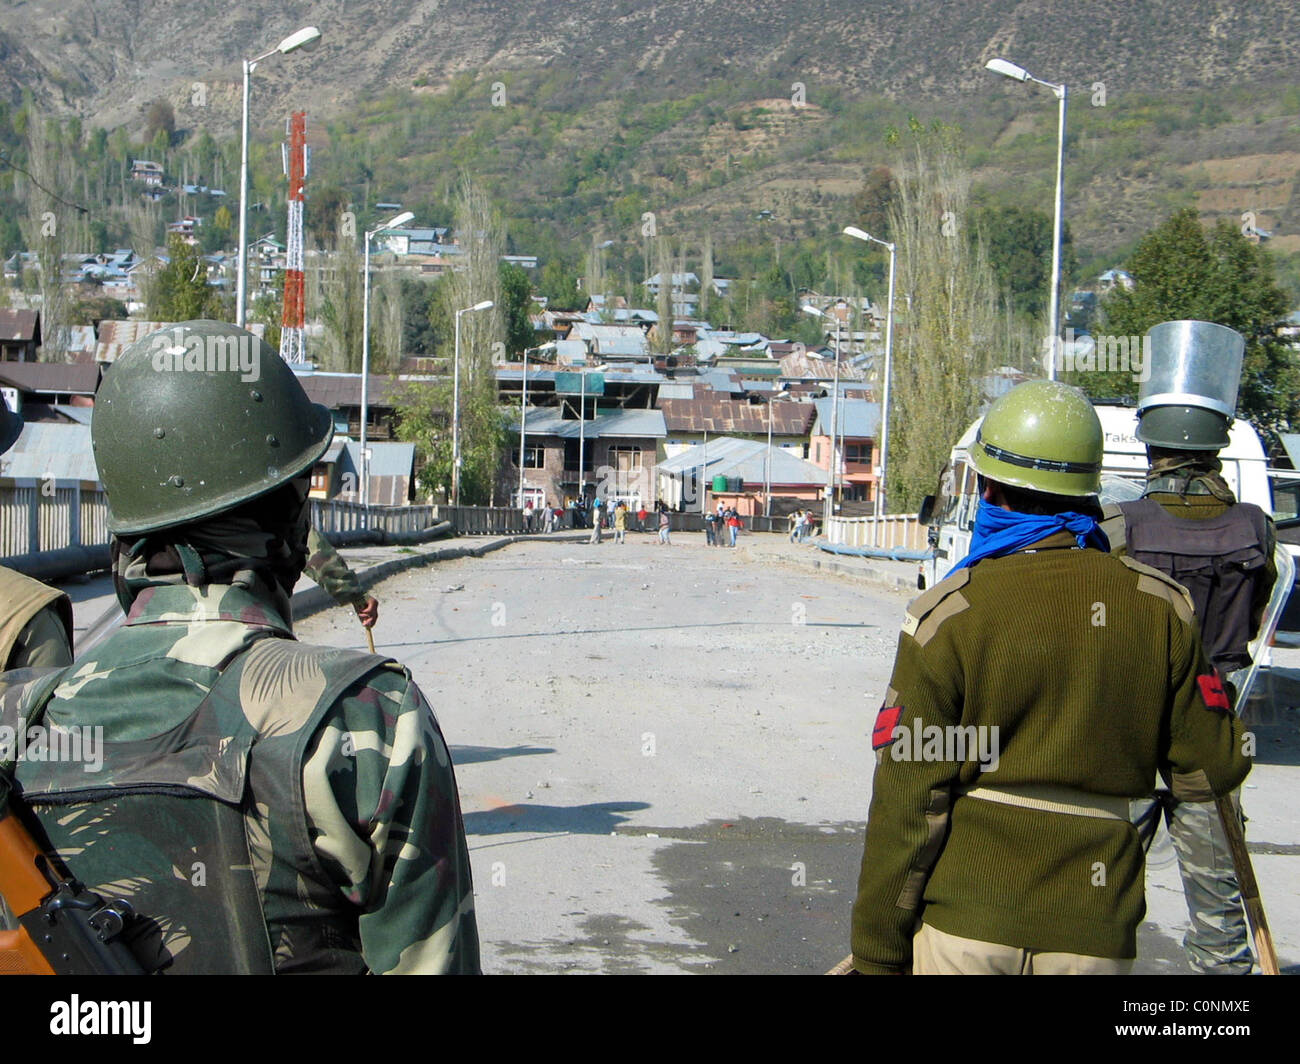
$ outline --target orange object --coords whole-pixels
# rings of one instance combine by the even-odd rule
[[[15,816],[7,812],[0,816],[0,891],[14,915],[21,918],[39,907],[52,888],[42,871],[45,858],[25,827]],[[0,974],[54,974],[53,970],[25,928],[12,931],[0,931]]]

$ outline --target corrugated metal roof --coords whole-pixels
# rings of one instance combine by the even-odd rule
[[[689,400],[694,398],[695,391],[693,382],[668,382],[660,385],[658,393],[658,397],[661,402],[665,400]]]
[[[837,433],[846,438],[876,439],[880,424],[880,405],[870,401],[841,397],[836,414],[838,420]],[[832,419],[833,398],[813,400],[818,415],[813,430],[814,435],[829,436]]]
[[[105,319],[98,324],[98,342],[95,348],[95,361],[102,363],[112,363],[119,357],[124,348],[158,331],[171,327],[177,323],[136,320],[123,320]],[[264,338],[265,328],[264,323],[250,323],[247,327],[248,331],[259,338]]]
[[[703,444],[692,447],[660,463],[657,470],[661,474],[693,473],[703,467],[706,479],[717,475],[741,477],[748,486],[761,484],[770,476],[771,484],[783,486],[817,487],[825,484],[826,471],[774,444],[771,449],[770,464],[767,455],[768,447],[764,441],[719,437]]]
[[[766,434],[768,430],[768,402],[754,403],[722,397],[706,397],[687,399],[664,399],[661,387],[659,404],[670,432],[742,433],[751,435]],[[772,403],[771,424],[774,435],[806,436],[815,413],[812,404],[778,399]]]
[[[17,477],[72,479],[99,482],[99,477],[92,449],[89,425],[46,422],[25,424],[22,433],[12,449],[0,459],[0,470],[4,476]]]
[[[584,435],[587,439],[602,438],[666,438],[667,432],[662,411],[639,409],[618,411],[597,415],[583,423],[576,419],[567,419],[560,416],[560,409],[553,407],[529,408],[526,428],[529,435],[551,435],[567,439],[577,439]],[[511,431],[517,433],[519,429],[518,419],[512,419]]]
[[[369,468],[370,477],[412,475],[415,458],[415,444],[403,442],[375,442],[367,440],[367,447],[371,452]],[[340,467],[360,473],[360,442],[349,440],[343,443]]]
[[[361,374],[324,373],[299,374],[298,379],[310,399],[332,410],[348,407],[359,407],[361,402]],[[402,391],[406,383],[396,378],[370,374],[368,380],[368,404],[373,405],[388,405],[396,393]]]
[[[90,425],[93,414],[93,406],[76,406],[60,404],[55,404],[53,408],[59,414],[80,425]]]
[[[39,311],[7,309],[0,309],[0,339],[21,342],[29,342],[37,338]]]
[[[99,367],[93,364],[48,363],[32,362],[2,362],[0,366],[0,382],[23,391],[41,394],[62,394],[94,395],[99,382]]]

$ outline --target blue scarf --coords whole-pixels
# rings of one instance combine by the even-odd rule
[[[1074,534],[1079,547],[1092,547],[1106,552],[1110,550],[1109,540],[1094,518],[1073,511],[1054,515],[1036,515],[1007,511],[982,499],[979,504],[968,555],[955,565],[954,569],[972,566],[984,558],[1004,556],[1019,551],[1056,533],[1066,531]]]

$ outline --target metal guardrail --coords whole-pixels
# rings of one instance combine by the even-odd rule
[[[312,522],[322,533],[343,537],[360,531],[377,530],[392,534],[418,532],[442,522],[449,522],[457,535],[489,535],[524,534],[526,530],[523,510],[516,508],[439,505],[384,506],[378,505],[363,506],[359,503],[339,500],[312,500]],[[540,531],[540,522],[536,522],[533,531]]]
[[[928,526],[921,524],[915,515],[905,514],[887,515],[852,518],[832,517],[825,528],[825,538],[829,543],[842,546],[890,549],[925,550],[928,544]]]
[[[359,503],[337,500],[314,500],[310,502],[312,523],[320,531],[328,535],[334,533],[343,534],[366,530],[379,530],[389,533],[418,532],[443,520],[438,514],[439,507],[429,505],[403,506],[363,505]]]
[[[95,482],[53,478],[0,478],[0,560],[72,547],[101,547],[109,544],[107,503],[102,487]]]

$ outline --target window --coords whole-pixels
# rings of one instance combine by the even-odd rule
[[[528,445],[525,449],[525,460],[523,468],[528,469],[543,469],[545,465],[545,450],[543,446],[537,445]],[[511,461],[516,468],[520,468],[519,458],[520,454],[518,446],[511,451]]]
[[[864,443],[846,443],[845,448],[845,461],[851,463],[871,464],[872,458],[873,445],[869,442]]]
[[[611,445],[608,450],[608,462],[617,472],[627,472],[642,469],[642,447],[632,445]]]

